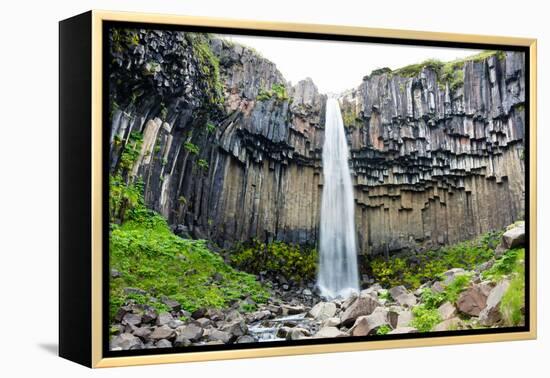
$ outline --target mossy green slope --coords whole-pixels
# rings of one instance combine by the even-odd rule
[[[230,306],[233,302],[249,298],[258,303],[265,302],[269,296],[269,290],[256,281],[253,275],[235,270],[224,262],[221,256],[209,250],[205,240],[193,240],[183,239],[172,233],[164,218],[145,207],[140,197],[127,211],[126,221],[120,225],[111,223],[110,240],[110,267],[120,272],[120,277],[112,278],[110,282],[110,293],[111,315],[114,315],[120,306],[130,299],[141,303],[145,303],[162,310],[162,305],[158,299],[165,297],[178,301],[184,310],[193,311],[199,308],[221,308]],[[127,286],[147,291],[146,295],[128,295],[123,291]],[[135,188],[119,188],[118,190],[136,192]]]

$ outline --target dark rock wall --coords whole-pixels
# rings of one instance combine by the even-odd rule
[[[379,252],[391,252],[414,246],[452,243],[478,235],[489,230],[501,228],[524,215],[524,183],[523,142],[525,126],[524,53],[507,53],[503,60],[493,56],[478,62],[466,62],[463,67],[464,82],[452,92],[446,83],[439,83],[435,70],[426,68],[414,77],[404,78],[388,72],[366,78],[358,88],[345,94],[342,99],[343,114],[348,114],[348,129],[351,141],[352,163],[355,174],[358,237],[362,251]]]
[[[140,152],[133,167],[126,174],[128,181],[143,178],[147,204],[164,215],[179,233],[212,239],[223,246],[251,238],[313,244],[317,243],[322,178],[321,155],[326,97],[320,93],[309,78],[291,86],[272,63],[252,50],[217,39],[208,40],[209,47],[218,62],[223,101],[219,101],[211,84],[213,68],[204,70],[205,61],[197,56],[197,39],[183,32],[155,32],[135,31],[133,43],[115,54],[111,69],[112,132],[111,141],[111,165],[113,173],[120,165],[121,152],[133,131],[143,135]],[[363,253],[392,251],[411,246],[451,243],[511,223],[523,214],[524,169],[522,159],[524,120],[524,86],[523,55],[509,53],[503,61],[492,58],[479,63],[467,63],[464,68],[464,85],[453,92],[438,85],[435,72],[425,68],[417,77],[405,78],[386,73],[366,78],[359,87],[341,97],[351,147],[357,206],[357,236]],[[274,85],[284,86],[286,95],[266,94]],[[187,148],[189,144],[199,147],[196,153]]]

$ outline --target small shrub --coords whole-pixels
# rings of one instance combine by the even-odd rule
[[[484,279],[489,279],[496,282],[500,281],[503,277],[513,272],[516,266],[518,260],[523,260],[525,255],[525,251],[523,248],[519,248],[506,251],[503,256],[496,260],[492,267],[486,271],[482,274]]]
[[[434,326],[442,321],[441,317],[437,309],[433,308],[431,309],[422,304],[417,306],[413,307],[412,312],[414,317],[411,322],[411,326],[415,327],[417,329],[421,332],[428,332],[432,330]]]
[[[207,161],[204,159],[199,159],[197,162],[197,164],[201,170],[206,171],[210,168],[209,167],[208,161]]]
[[[377,329],[376,334],[379,335],[385,335],[389,333],[392,330],[390,326],[386,324],[384,324]]]
[[[185,142],[184,143],[184,148],[190,153],[194,155],[195,155],[199,154],[200,150],[198,146],[191,142],[187,141]]]
[[[316,273],[318,253],[314,248],[303,247],[278,241],[266,244],[255,239],[247,243],[239,245],[232,251],[230,259],[232,264],[239,268],[258,275],[260,271],[267,271],[275,275],[281,275],[288,279],[298,282],[308,281],[314,279]]]

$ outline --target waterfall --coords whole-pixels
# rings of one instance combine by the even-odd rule
[[[323,185],[320,225],[320,257],[317,284],[322,296],[332,299],[338,297],[347,297],[353,292],[359,292],[359,285],[355,231],[353,190],[348,160],[348,147],[339,104],[336,99],[328,98],[326,106],[325,137],[322,155],[324,180]]]

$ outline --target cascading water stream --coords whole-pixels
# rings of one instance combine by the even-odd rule
[[[348,160],[348,147],[339,104],[336,99],[329,98],[326,105],[325,138],[322,156],[324,176],[320,222],[320,257],[317,284],[322,296],[331,299],[338,297],[348,297],[351,293],[359,291],[359,283],[355,234],[353,190]]]

